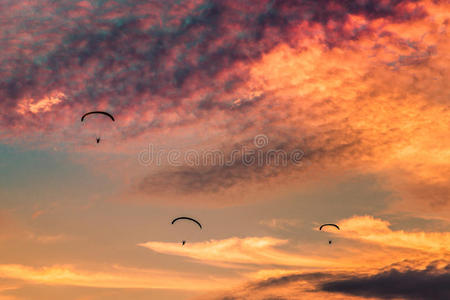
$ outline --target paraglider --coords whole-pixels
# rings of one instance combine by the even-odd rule
[[[329,226],[337,228],[339,230],[340,230],[339,226],[335,224],[327,223],[329,224],[324,224],[320,226],[319,230],[322,230],[323,227],[325,227]],[[330,246],[332,244],[332,240],[330,240],[328,242]]]
[[[92,111],[84,114],[81,118],[81,122],[84,122],[87,116],[97,114],[104,115],[108,117],[114,122],[115,122],[115,118],[110,113],[103,111]],[[97,135],[96,140],[97,144],[99,144],[101,140],[102,139],[98,136]]]
[[[175,224],[177,221],[181,220],[185,220],[195,223],[201,230],[202,228],[202,226],[200,222],[192,218],[188,217],[179,217],[174,219],[173,219],[171,223],[171,224]],[[182,240],[182,245],[183,247],[186,243],[186,240]]]

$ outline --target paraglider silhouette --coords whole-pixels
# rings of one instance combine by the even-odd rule
[[[198,225],[201,230],[202,228],[202,227],[201,223],[194,219],[189,217],[180,217],[173,219],[171,223],[172,224],[173,224],[178,221],[181,220],[187,220],[193,222]],[[186,240],[183,240],[182,242],[182,246],[184,246],[186,244]]]
[[[188,220],[193,222],[197,224],[200,228],[201,229],[202,229],[202,225],[196,220],[192,218],[188,217],[179,217],[174,219],[173,219],[171,223],[172,224],[173,224],[178,221],[181,220]]]
[[[81,118],[81,122],[83,122],[85,118],[89,115],[94,114],[102,114],[107,116],[111,118],[112,121],[115,121],[115,119],[112,115],[107,112],[101,111],[90,111],[92,112],[88,112],[84,114]]]
[[[84,122],[87,116],[94,114],[99,114],[104,115],[108,117],[114,122],[115,122],[115,119],[110,113],[102,111],[92,111],[84,114],[81,118],[81,122]],[[102,139],[100,137],[96,137],[96,141],[98,145]]]
[[[330,224],[324,224],[320,226],[319,230],[322,230],[323,227],[329,226],[333,226],[337,228],[339,231],[340,229],[338,225],[329,223]]]
[[[324,224],[320,226],[319,230],[322,230],[323,227],[329,226],[337,228],[339,230],[340,230],[339,226],[335,224],[329,223],[328,224]],[[328,241],[330,246],[332,244],[332,240],[331,240]]]

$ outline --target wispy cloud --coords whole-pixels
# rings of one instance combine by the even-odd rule
[[[11,264],[4,264],[0,266],[0,277],[6,279],[15,279],[35,284],[79,286],[87,287],[108,288],[135,289],[163,289],[186,290],[206,290],[223,288],[224,284],[236,283],[232,279],[210,276],[203,278],[197,275],[193,274],[157,270],[135,269],[118,266],[114,266],[105,271],[82,270],[70,265],[59,265],[37,268],[23,265]]]
[[[235,237],[222,240],[212,240],[204,242],[192,242],[182,248],[179,243],[171,243],[152,241],[138,245],[160,253],[181,256],[197,260],[204,263],[214,263],[272,265],[313,267],[340,268],[353,261],[353,265],[363,267],[365,261],[369,256],[385,264],[393,262],[393,256],[408,258],[412,253],[416,253],[414,257],[423,257],[419,254],[434,253],[436,258],[450,256],[450,232],[426,232],[420,231],[410,232],[402,230],[392,230],[388,221],[368,216],[356,216],[337,222],[342,230],[335,230],[330,233],[349,240],[342,240],[334,251],[340,255],[329,255],[324,258],[323,253],[329,252],[329,247],[316,249],[315,254],[303,252],[295,252],[280,250],[288,245],[289,240],[270,237],[255,237],[239,238]],[[356,249],[354,243],[350,243],[351,239],[361,244]],[[380,253],[380,247],[385,250]]]
[[[441,255],[450,254],[450,232],[424,232],[422,231],[410,232],[402,230],[392,230],[388,221],[383,220],[369,216],[356,216],[349,219],[339,221],[340,231],[336,231],[333,233],[349,238],[356,239],[377,244],[383,246],[404,248],[436,253]]]
[[[272,218],[274,219],[263,220],[259,222],[262,225],[269,227],[269,228],[281,230],[288,231],[292,230],[301,223],[301,221],[297,219],[276,218]]]
[[[284,251],[276,248],[285,244],[289,241],[268,237],[249,237],[247,238],[231,238],[223,240],[213,240],[205,242],[191,243],[187,246],[181,247],[179,243],[149,242],[138,244],[153,251],[170,255],[177,255],[197,260],[204,263],[217,264],[217,263],[226,264],[268,265],[275,265],[313,267],[337,266],[337,263],[320,257],[304,256]]]

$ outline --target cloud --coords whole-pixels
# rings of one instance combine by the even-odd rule
[[[449,161],[448,142],[445,138],[448,128],[448,110],[445,103],[447,68],[441,66],[449,64],[446,54],[450,46],[446,37],[447,28],[446,17],[438,11],[447,7],[444,3],[418,2],[399,5],[417,13],[416,17],[404,17],[403,22],[390,22],[386,19],[370,22],[357,14],[345,19],[350,28],[367,27],[370,33],[332,47],[325,47],[322,40],[306,38],[294,45],[278,44],[251,64],[245,83],[235,90],[235,94],[252,92],[262,96],[243,112],[209,110],[208,116],[217,115],[216,123],[225,125],[206,127],[211,136],[225,136],[221,141],[213,140],[219,150],[229,154],[231,145],[247,145],[250,138],[262,132],[271,139],[267,149],[284,150],[301,149],[304,153],[304,162],[310,163],[301,167],[245,166],[241,160],[230,166],[195,166],[183,165],[147,175],[139,184],[140,190],[151,196],[168,191],[179,191],[177,195],[209,193],[212,200],[227,191],[238,190],[254,191],[263,189],[270,192],[273,186],[283,185],[297,187],[299,182],[304,182],[325,174],[335,174],[339,178],[347,178],[342,174],[374,174],[386,188],[393,193],[392,209],[409,209],[417,211],[448,211]],[[304,33],[314,28],[313,22],[310,27],[304,24],[293,29]],[[426,17],[420,13],[422,4],[430,15]],[[317,32],[324,33],[318,27]]]
[[[258,186],[267,193],[267,185],[275,185],[282,186],[285,178],[305,166],[303,159],[304,154],[300,144],[295,144],[278,137],[270,139],[271,143],[265,148],[259,148],[247,139],[242,142],[241,146],[236,146],[231,149],[226,145],[215,150],[203,150],[198,146],[179,152],[181,159],[175,162],[180,165],[165,166],[147,175],[135,185],[134,191],[156,197],[162,197],[182,203],[184,198],[190,197],[192,201],[204,202],[202,198],[209,198],[211,202],[226,204],[236,200],[237,194],[243,202],[247,198],[258,197],[251,192],[257,190],[253,187]]]
[[[330,273],[296,273],[279,277],[271,277],[266,279],[250,281],[245,284],[242,284],[226,291],[210,292],[194,299],[198,300],[209,299],[219,300],[234,299],[264,300],[271,299],[304,299],[309,300],[318,299],[330,299],[335,300],[352,299],[362,299],[358,297],[346,296],[348,298],[343,298],[338,294],[323,292],[316,289],[317,284],[323,281],[329,280],[335,276]]]
[[[134,289],[162,289],[185,290],[204,290],[219,289],[226,283],[235,283],[230,279],[211,276],[207,278],[203,278],[198,275],[157,270],[135,269],[118,266],[113,266],[108,270],[104,271],[80,270],[70,265],[57,265],[38,268],[34,268],[29,266],[14,264],[4,264],[0,266],[0,277],[4,279],[14,279],[24,281],[28,283],[47,285],[60,285],[90,287],[105,288]]]
[[[36,101],[31,100],[27,99],[18,104],[18,112],[21,114],[25,114],[28,112],[34,113],[35,114],[41,112],[50,111],[52,110],[52,106],[57,104],[61,102],[64,95],[60,93],[53,96]]]
[[[266,278],[258,281],[252,281],[228,291],[207,294],[197,299],[249,299],[253,300],[274,299],[392,299],[424,300],[433,299],[439,300],[448,298],[450,291],[448,284],[450,273],[449,265],[444,262],[429,263],[424,269],[399,267],[395,268],[389,267],[381,271],[376,271],[369,275],[356,272],[320,272],[312,273],[304,272]]]
[[[272,218],[274,219],[260,221],[260,224],[264,225],[270,228],[275,229],[281,230],[288,231],[292,230],[301,223],[299,220],[295,219],[275,218]]]
[[[250,270],[257,266],[264,269],[273,269],[273,266],[280,266],[283,271],[292,268],[314,268],[318,270],[339,270],[349,272],[357,268],[370,272],[377,268],[394,263],[402,257],[406,262],[410,260],[417,261],[429,262],[428,258],[432,255],[436,259],[448,259],[450,255],[449,232],[435,232],[392,230],[389,222],[369,216],[357,216],[337,222],[341,229],[326,233],[336,235],[337,244],[330,253],[330,246],[326,243],[311,246],[290,244],[288,240],[271,237],[250,237],[240,238],[236,237],[220,240],[211,240],[203,242],[191,242],[181,248],[179,243],[172,243],[152,241],[138,245],[162,254],[179,256],[194,260],[202,263],[215,265],[221,267],[237,267]],[[273,270],[268,273],[281,275]],[[256,277],[266,276],[264,272]]]
[[[304,256],[279,250],[277,246],[285,245],[288,241],[269,237],[249,237],[247,238],[231,238],[223,240],[212,240],[205,242],[190,243],[185,247],[180,247],[180,243],[150,242],[143,243],[138,245],[153,251],[170,255],[175,255],[187,257],[205,263],[210,264],[230,266],[235,265],[243,267],[245,264],[248,267],[252,265],[273,265],[292,266],[315,267],[326,266],[330,267],[340,265],[335,262],[327,260],[322,257]]]
[[[0,93],[2,104],[1,124],[12,133],[26,129],[30,135],[34,131],[56,132],[63,127],[74,131],[72,114],[81,114],[87,108],[109,109],[118,115],[127,136],[132,137],[155,129],[195,123],[197,118],[207,119],[215,108],[228,111],[231,106],[217,98],[234,98],[233,92],[248,78],[248,63],[269,52],[278,45],[311,36],[319,28],[326,45],[334,46],[343,41],[351,40],[370,30],[348,23],[350,16],[358,16],[369,21],[384,18],[396,22],[423,18],[427,13],[419,6],[413,6],[414,1],[388,0],[381,5],[377,1],[337,4],[333,1],[325,0],[315,3],[300,1],[266,1],[250,6],[243,1],[228,3],[207,0],[176,3],[143,3],[139,1],[116,2],[108,1],[87,5],[72,1],[31,1],[27,3],[5,1],[2,17],[5,26],[1,34],[2,48],[0,59],[3,66]],[[52,99],[56,93],[64,95],[64,101],[50,101],[54,104],[41,109],[44,99]],[[309,27],[308,33],[299,35],[298,26]]]
[[[2,210],[0,208],[0,240],[20,240],[24,241],[26,240],[38,243],[46,244],[50,243],[54,243],[64,241],[71,239],[71,237],[67,235],[59,233],[57,234],[43,234],[39,232],[27,225],[22,222],[17,214],[10,211]],[[44,211],[38,210],[33,213],[32,219],[40,215]]]
[[[411,249],[439,254],[450,254],[450,232],[425,232],[421,231],[413,232],[409,232],[402,230],[391,230],[389,222],[369,216],[356,216],[349,219],[339,221],[340,231],[334,233],[338,234],[344,237],[360,240],[377,244],[384,247],[395,247]]]
[[[316,281],[321,279],[325,279],[330,277],[330,275],[325,273],[309,273],[305,274],[293,274],[280,277],[276,278],[270,278],[253,284],[253,288],[256,289],[261,289],[278,286],[281,286],[289,284],[293,282],[304,281]]]
[[[244,1],[225,2],[208,0],[158,3],[100,1],[89,5],[83,1],[27,1],[5,1],[0,17],[5,22],[0,38],[1,44],[0,121],[2,141],[13,143],[18,141],[40,145],[66,144],[68,151],[78,151],[86,137],[77,118],[89,109],[102,109],[114,112],[119,124],[109,140],[117,142],[108,151],[122,151],[134,157],[137,147],[148,141],[162,140],[173,147],[186,141],[174,136],[188,135],[200,149],[208,143],[227,154],[237,145],[244,145],[257,134],[264,133],[272,139],[271,148],[277,150],[301,149],[311,166],[307,168],[245,167],[239,162],[229,166],[163,168],[140,177],[136,185],[140,192],[160,198],[178,198],[165,195],[165,191],[178,195],[209,193],[202,202],[228,191],[218,202],[224,199],[237,199],[241,191],[267,191],[281,182],[291,187],[324,173],[339,176],[345,172],[375,174],[399,198],[407,203],[409,209],[447,212],[449,178],[447,133],[448,129],[447,89],[448,75],[448,26],[445,1],[370,0],[338,3],[334,1],[262,1],[250,6]],[[259,199],[258,194],[246,198]]]
[[[35,234],[31,232],[24,233],[26,234],[24,235],[29,239],[36,242],[41,243],[47,244],[48,243],[52,243],[64,241],[66,241],[71,238],[63,234],[51,235],[41,235]]]
[[[450,278],[450,264],[442,268],[438,268],[430,264],[425,270],[409,270],[401,271],[394,269],[373,275],[369,276],[352,276],[343,280],[329,281],[321,285],[321,290],[331,292],[348,294],[367,297],[376,297],[382,299],[389,299],[398,298],[416,300],[426,300],[431,299],[442,300],[449,299],[450,295],[450,288],[449,284]]]
[[[32,220],[36,219],[40,216],[45,214],[47,212],[44,210],[37,210],[34,212],[33,213],[31,218],[34,219]]]

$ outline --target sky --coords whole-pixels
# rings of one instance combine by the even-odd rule
[[[134,0],[0,0],[0,300],[33,300],[168,299],[205,300],[369,299],[450,300],[450,4],[447,0],[290,0],[225,1],[205,0],[138,1]],[[114,122],[104,115],[89,115],[82,123],[81,116],[89,111],[107,111],[115,117]],[[181,215],[197,219],[203,228],[185,220],[170,222]],[[319,230],[321,223],[339,224],[339,230],[329,226]]]

